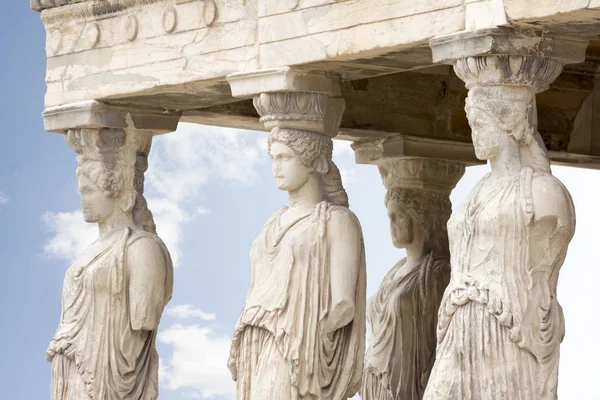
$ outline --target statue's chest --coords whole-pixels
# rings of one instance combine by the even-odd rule
[[[74,262],[72,266],[66,271],[65,282],[63,292],[63,303],[66,305],[72,305],[84,301],[89,296],[99,299],[112,293],[115,289],[115,284],[120,278],[119,265],[119,261],[113,245],[111,246],[87,250],[82,257]]]
[[[476,263],[493,258],[496,251],[500,252],[506,243],[515,240],[519,235],[519,231],[522,227],[518,219],[520,210],[519,195],[519,181],[507,181],[502,185],[494,185],[489,182],[476,189],[459,209],[456,214],[452,216],[448,224],[449,239],[452,258],[463,262],[469,259]]]

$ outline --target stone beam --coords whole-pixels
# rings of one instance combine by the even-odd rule
[[[150,132],[154,134],[162,134],[172,132],[176,130],[181,114],[160,109],[138,108],[107,104],[98,101],[85,101],[83,102],[48,108],[43,112],[44,126],[48,132],[64,133],[71,129],[97,129],[108,128],[123,129],[128,128],[143,132]]]
[[[477,159],[472,145],[468,143],[398,134],[392,137],[374,140],[368,140],[353,142],[352,147],[355,153],[355,159],[357,164],[373,164],[378,165],[387,160],[391,160],[399,158],[409,158],[413,157],[420,158],[441,159],[454,161],[458,161],[465,165],[472,165],[485,164],[481,160]]]
[[[497,0],[479,1],[447,0],[440,1],[322,0],[277,1],[263,0],[124,0],[99,1],[32,0],[32,8],[39,11],[46,30],[46,48],[48,60],[46,106],[50,107],[87,100],[111,100],[141,106],[157,106],[183,110],[203,108],[231,102],[232,98],[225,76],[233,73],[291,66],[335,73],[347,80],[355,80],[432,66],[431,52],[426,43],[431,38],[475,28],[511,25],[521,14],[506,14]],[[547,18],[543,29],[553,30],[553,19],[568,10],[573,25],[580,25],[580,20],[593,21],[587,14],[596,11],[570,1],[544,11]],[[575,33],[589,35],[596,32],[592,26]]]

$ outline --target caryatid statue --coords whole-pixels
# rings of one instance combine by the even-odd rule
[[[452,210],[449,195],[465,171],[464,165],[458,162],[429,158],[402,157],[378,162],[384,185],[387,190],[385,202],[388,213],[394,247],[406,249],[407,257],[400,260],[385,276],[376,293],[368,302],[367,314],[371,329],[371,333],[365,358],[365,367],[361,396],[362,400],[421,400],[435,359],[437,313],[443,293],[450,279],[450,258],[446,225]]]
[[[304,129],[286,127],[288,123],[301,125],[305,117],[309,125],[317,120],[307,114],[320,115],[322,110],[336,108],[340,112],[336,117],[338,125],[343,108],[339,104],[326,104],[331,100],[317,93],[288,93],[264,93],[255,97],[255,105],[267,127],[273,128],[267,141],[277,187],[289,193],[289,205],[278,210],[271,216],[252,245],[250,253],[252,271],[250,288],[233,336],[229,366],[237,386],[238,400],[276,399],[281,400],[341,400],[353,396],[360,387],[363,366],[365,331],[365,256],[361,227],[356,217],[348,208],[348,200],[338,169],[332,160],[332,140],[329,136]]]
[[[98,223],[99,237],[66,271],[62,300],[62,313],[57,331],[47,350],[47,358],[52,364],[52,400],[154,400],[158,398],[158,355],[155,348],[156,333],[164,307],[171,298],[173,282],[173,270],[169,252],[156,233],[152,215],[143,196],[143,183],[152,138],[151,134],[130,129],[70,129],[66,136],[67,143],[78,153],[77,175],[85,222]]]
[[[451,280],[439,310],[437,357],[424,398],[428,400],[542,400],[556,399],[560,342],[564,334],[564,318],[556,294],[558,276],[575,228],[575,214],[572,200],[566,188],[551,173],[546,149],[537,129],[536,93],[546,89],[561,71],[562,65],[554,59],[531,56],[488,55],[458,59],[453,67],[457,75],[466,82],[469,92],[465,106],[477,158],[489,161],[492,170],[478,184],[450,220],[448,226],[451,256]]]

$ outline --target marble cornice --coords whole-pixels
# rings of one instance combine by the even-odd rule
[[[45,11],[42,15],[42,21],[46,24],[57,22],[62,20],[95,19],[119,13],[131,7],[140,6],[162,2],[166,0],[30,0],[31,9],[35,11]],[[185,0],[179,2],[202,1],[200,0]]]

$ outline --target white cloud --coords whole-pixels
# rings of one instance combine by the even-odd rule
[[[258,178],[256,171],[257,166],[268,159],[264,146],[264,133],[212,127],[182,123],[176,132],[155,138],[146,179],[148,190],[151,196],[148,200],[150,208],[154,212],[158,233],[169,248],[175,265],[180,264],[182,257],[180,246],[182,235],[183,225],[196,216],[206,214],[209,210],[197,204],[203,187],[211,181],[226,182],[242,185],[252,185]]]
[[[355,169],[354,156],[354,152],[351,147],[352,142],[344,140],[334,140],[333,153],[333,160],[339,168],[344,187],[354,184],[357,180],[357,174]]]
[[[2,205],[7,204],[10,200],[10,198],[5,192],[1,191],[0,192],[0,205]]]
[[[160,343],[172,346],[173,350],[170,359],[161,359],[161,380],[166,387],[171,390],[189,390],[186,394],[193,398],[206,399],[217,396],[223,396],[233,400],[235,396],[235,385],[226,366],[229,354],[230,337],[217,335],[211,328],[203,327],[196,325],[187,325],[175,324],[159,334],[157,339]]]
[[[182,123],[176,132],[155,138],[149,162],[149,169],[146,175],[146,195],[149,207],[153,212],[159,236],[163,239],[170,251],[175,266],[179,265],[183,257],[180,245],[183,237],[183,226],[196,216],[206,214],[209,210],[197,204],[201,199],[200,195],[203,187],[211,181],[232,183],[240,185],[250,185],[257,181],[257,166],[268,159],[265,146],[266,133],[212,127]],[[85,247],[97,234],[93,224],[84,224],[81,211],[75,211],[68,213],[46,213],[43,217],[49,231],[55,234],[44,246],[44,252],[49,256],[64,259],[72,259],[81,253]],[[0,191],[0,205],[3,198]]]
[[[53,233],[53,237],[45,244],[43,250],[45,255],[50,257],[69,261],[71,262],[82,253],[87,246],[97,238],[98,232],[96,224],[85,223],[82,212],[79,210],[72,212],[62,212],[54,213],[48,212],[43,215],[42,219],[48,231]]]
[[[356,173],[355,169],[351,168],[346,168],[340,167],[339,169],[342,180],[344,187],[346,187],[353,184],[357,181]]]
[[[333,140],[333,156],[335,157],[339,155],[350,154],[353,158],[354,156],[354,152],[351,147],[352,142],[347,140]]]
[[[208,321],[216,320],[216,314],[212,314],[204,312],[199,308],[189,304],[180,305],[169,307],[165,310],[165,315],[178,318],[190,318],[195,317],[199,318],[203,320],[210,320]]]
[[[267,159],[266,150],[260,147],[256,135],[264,135],[264,133],[243,131],[235,129],[228,129],[181,123],[176,132],[155,138],[154,146],[150,158],[150,167],[147,173],[147,181],[149,185],[162,195],[174,201],[183,201],[188,200],[198,194],[200,188],[212,179],[228,181],[246,185],[254,183],[257,178],[256,166]]]
[[[211,212],[210,211],[210,210],[204,207],[199,206],[195,208],[198,215],[205,215]]]
[[[159,198],[151,197],[147,199],[149,207],[153,214],[158,233],[168,248],[174,265],[177,266],[180,264],[181,256],[180,242],[183,236],[182,229],[183,224],[190,220],[190,215],[184,210],[180,204],[168,198],[164,197]]]

